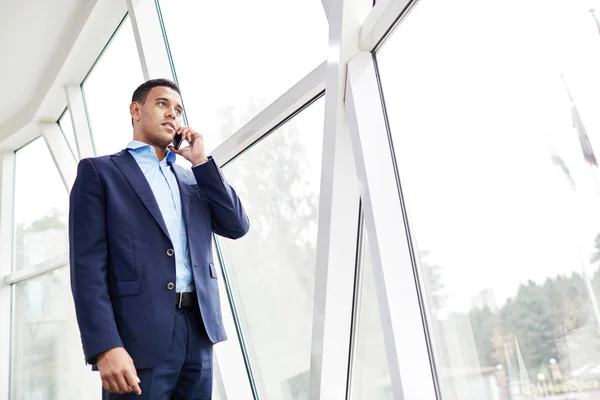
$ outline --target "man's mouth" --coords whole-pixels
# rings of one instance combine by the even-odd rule
[[[166,127],[170,127],[171,129],[175,130],[175,125],[171,122],[166,122],[162,124],[162,125]]]

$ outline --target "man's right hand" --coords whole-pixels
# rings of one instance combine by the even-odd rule
[[[118,347],[109,350],[99,355],[97,359],[97,364],[100,374],[103,386],[106,391],[119,394],[135,392],[138,396],[142,393],[139,384],[140,382],[132,359],[126,350],[122,347]]]

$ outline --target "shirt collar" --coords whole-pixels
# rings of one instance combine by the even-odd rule
[[[139,154],[153,154],[157,159],[156,153],[154,148],[148,144],[137,140],[132,140],[134,141],[129,142],[127,146],[127,150],[132,150]],[[176,160],[176,154],[168,149],[166,151],[166,162],[174,164]]]

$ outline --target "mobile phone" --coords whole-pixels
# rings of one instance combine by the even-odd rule
[[[174,148],[178,150],[181,146],[183,141],[183,138],[181,134],[176,134],[173,139],[173,144]]]

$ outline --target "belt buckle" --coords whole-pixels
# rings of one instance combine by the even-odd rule
[[[178,294],[177,292],[178,300],[177,307],[180,308],[182,308],[183,294],[183,292],[179,292]]]

